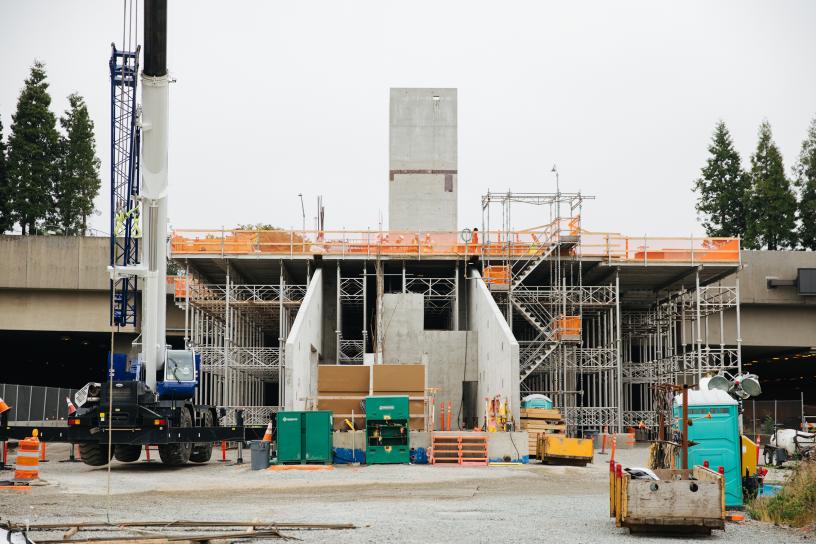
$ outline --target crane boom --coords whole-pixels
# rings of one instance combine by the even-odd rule
[[[141,194],[143,219],[143,250],[141,263],[144,270],[145,279],[142,294],[142,359],[146,372],[146,384],[150,390],[156,390],[156,371],[163,365],[166,345],[166,293],[165,284],[167,261],[168,116],[169,90],[169,79],[166,64],[167,0],[145,0],[145,61],[142,76],[142,155],[140,164],[142,172]]]

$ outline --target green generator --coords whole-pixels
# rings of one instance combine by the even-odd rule
[[[409,400],[407,396],[389,396],[387,397],[369,397],[365,398],[366,424],[366,464],[397,464],[410,462],[409,425]]]
[[[276,413],[276,425],[277,464],[305,463],[323,463],[328,464],[332,462],[332,411],[287,411]]]

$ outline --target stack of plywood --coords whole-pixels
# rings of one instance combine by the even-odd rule
[[[559,410],[557,409],[533,408],[522,408],[520,413],[521,419],[520,429],[528,432],[528,452],[531,457],[537,457],[537,450],[539,434],[544,433],[566,433],[566,425]]]
[[[411,430],[424,430],[425,422],[425,366],[421,364],[382,364],[373,366],[351,365],[318,365],[318,393],[316,409],[333,411],[333,426],[335,430],[348,430],[348,426],[343,421],[352,419],[352,409],[354,412],[354,425],[356,429],[365,429],[364,399],[368,396],[407,396],[409,400],[410,419],[409,426]]]

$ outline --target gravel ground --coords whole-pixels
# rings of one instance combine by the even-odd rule
[[[215,463],[170,469],[158,463],[111,464],[111,497],[106,496],[108,470],[77,463],[56,462],[67,457],[67,449],[57,444],[48,449],[51,462],[41,465],[41,477],[48,483],[25,492],[0,490],[0,518],[20,522],[105,521],[109,511],[111,521],[192,519],[197,520],[250,520],[315,523],[354,523],[358,529],[339,531],[286,531],[306,542],[465,542],[518,543],[539,541],[580,543],[685,541],[681,538],[630,536],[625,529],[616,529],[608,516],[608,456],[596,455],[596,463],[585,468],[544,466],[537,464],[516,467],[360,466],[337,466],[331,470],[312,472],[251,471],[248,466]],[[750,521],[738,524],[730,523],[724,532],[716,530],[711,537],[696,537],[692,540],[719,542],[791,542],[814,541],[799,532]],[[625,465],[644,466],[646,448],[620,451],[618,456]]]

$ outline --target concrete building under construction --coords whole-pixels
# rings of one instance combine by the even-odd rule
[[[202,355],[203,381],[199,400],[245,411],[249,422],[260,423],[280,407],[299,409],[316,407],[318,365],[375,365],[383,363],[425,363],[427,392],[451,404],[459,422],[485,418],[485,399],[504,398],[518,421],[520,398],[531,393],[545,393],[562,411],[572,433],[656,424],[654,383],[694,380],[711,371],[741,368],[739,286],[734,272],[741,266],[738,239],[629,237],[613,233],[587,232],[582,226],[582,204],[589,197],[576,193],[488,193],[482,197],[482,228],[459,231],[456,219],[458,181],[456,89],[392,89],[388,230],[308,231],[175,230],[171,242],[172,257],[186,273],[176,278],[175,301],[185,314],[185,340]],[[520,206],[536,206],[541,225],[513,225],[512,210]]]

